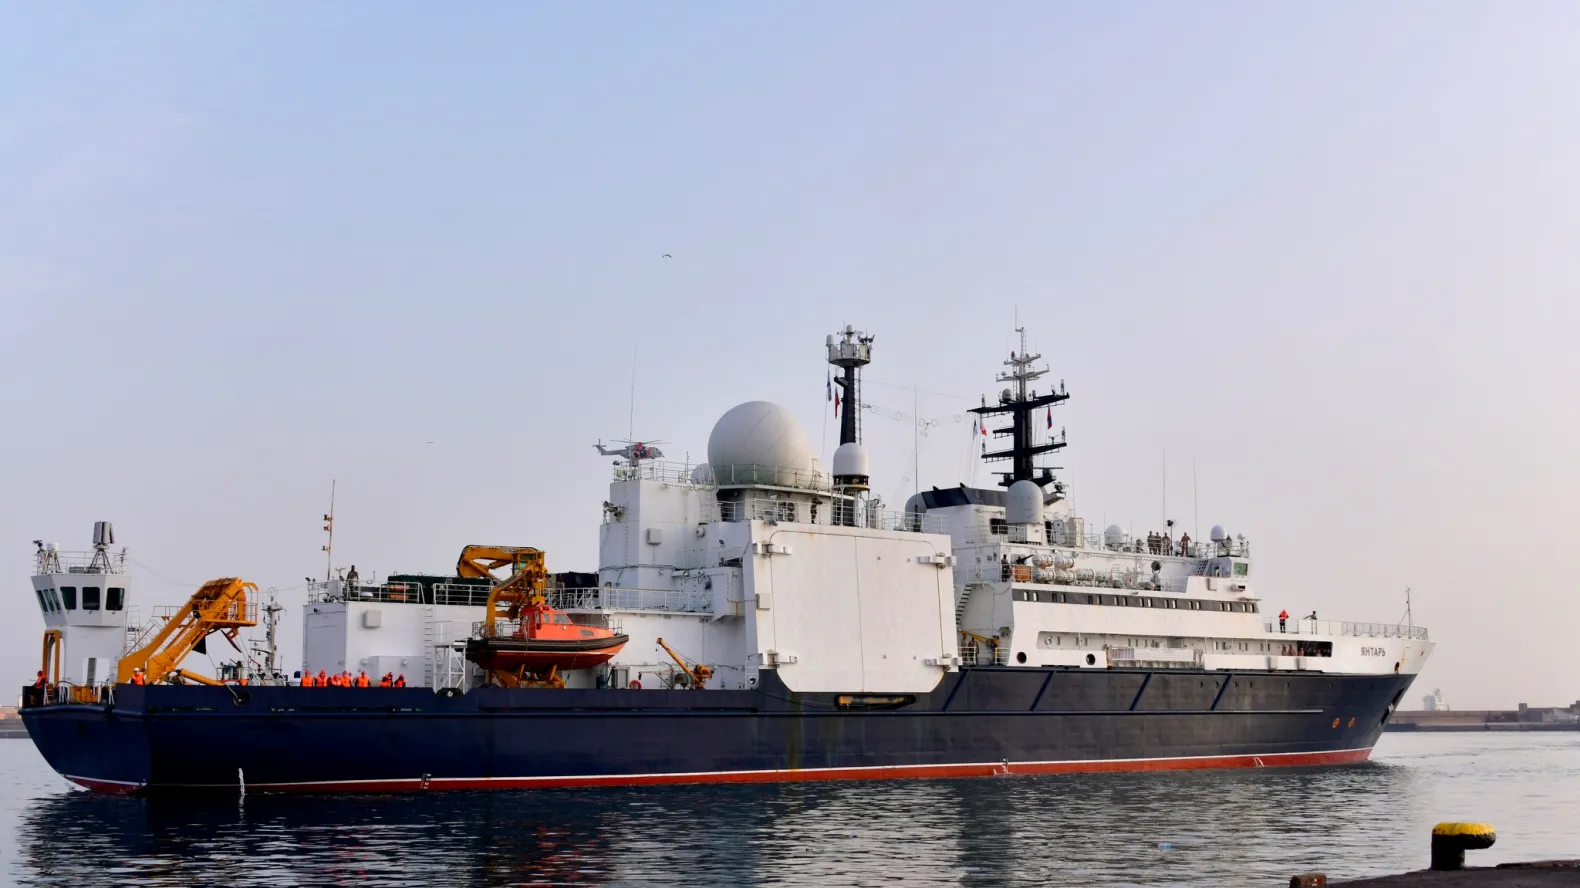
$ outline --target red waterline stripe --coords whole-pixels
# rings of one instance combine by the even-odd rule
[[[1036,774],[1181,770],[1349,764],[1369,760],[1370,748],[1327,752],[1173,758],[1014,763],[977,763],[953,765],[888,766],[815,769],[547,777],[448,778],[256,784],[252,787],[260,791],[301,792],[384,792],[422,789],[473,790],[663,785],[713,783],[751,783],[881,779],[954,778]]]
[[[105,780],[67,775],[63,775],[69,780],[88,789],[102,793],[121,795],[127,795],[134,794],[144,788],[145,784],[110,780]]]

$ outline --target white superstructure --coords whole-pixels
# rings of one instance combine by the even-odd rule
[[[1008,463],[1000,488],[938,487],[918,493],[901,512],[889,511],[869,493],[870,462],[851,411],[859,408],[859,370],[871,360],[872,338],[848,327],[827,342],[845,404],[841,443],[825,472],[794,415],[776,404],[753,400],[724,412],[708,436],[708,462],[696,465],[663,462],[644,444],[602,454],[619,456],[603,510],[596,580],[552,584],[547,602],[577,622],[603,625],[630,638],[608,665],[566,674],[570,686],[655,687],[675,683],[676,668],[658,638],[691,660],[713,666],[709,687],[751,687],[771,669],[789,690],[915,694],[933,689],[946,671],[972,665],[1105,669],[1122,667],[1417,674],[1432,650],[1424,628],[1292,618],[1282,625],[1262,607],[1248,540],[1217,526],[1201,541],[1172,529],[1137,538],[1119,526],[1091,527],[1039,456],[1064,447],[1064,435],[1052,432],[1052,408],[1067,398],[1063,385],[1040,394],[1030,386],[1046,373],[1023,345],[1009,357],[998,402],[977,408],[986,459]],[[483,677],[463,656],[465,638],[477,633],[484,591],[474,586],[352,585],[338,579],[316,587],[304,617],[304,664],[310,670],[405,674],[412,684],[465,689]],[[1010,425],[990,430],[991,416],[1009,416]],[[987,452],[988,437],[1008,440],[1003,449]]]

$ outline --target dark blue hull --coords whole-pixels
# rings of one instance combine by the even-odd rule
[[[20,713],[39,749],[56,771],[81,784],[104,791],[221,790],[330,791],[904,777],[1340,763],[1365,760],[1413,676],[1008,668],[975,668],[946,676],[935,692],[904,697],[791,693],[768,672],[761,688],[733,691],[482,689],[450,698],[425,689],[153,686],[120,686],[112,705],[27,706]]]

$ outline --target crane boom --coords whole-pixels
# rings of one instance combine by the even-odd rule
[[[709,665],[698,663],[692,664],[665,643],[661,637],[657,639],[658,645],[672,658],[682,672],[689,677],[690,687],[695,690],[701,690],[705,688],[706,682],[713,676],[713,669]]]
[[[211,634],[219,632],[235,647],[240,628],[256,626],[256,603],[248,602],[248,591],[257,592],[256,584],[236,578],[223,578],[210,581],[198,589],[191,597],[164,625],[147,644],[120,658],[116,679],[121,684],[131,681],[134,671],[141,667],[146,682],[153,683],[179,675],[199,681],[203,678],[180,669],[181,661]]]

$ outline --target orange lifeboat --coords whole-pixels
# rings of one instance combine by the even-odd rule
[[[575,623],[565,614],[545,604],[536,604],[520,608],[518,628],[508,634],[488,634],[467,640],[466,658],[489,671],[512,673],[542,673],[592,667],[606,662],[616,655],[629,640],[627,635],[618,634],[607,628]]]

